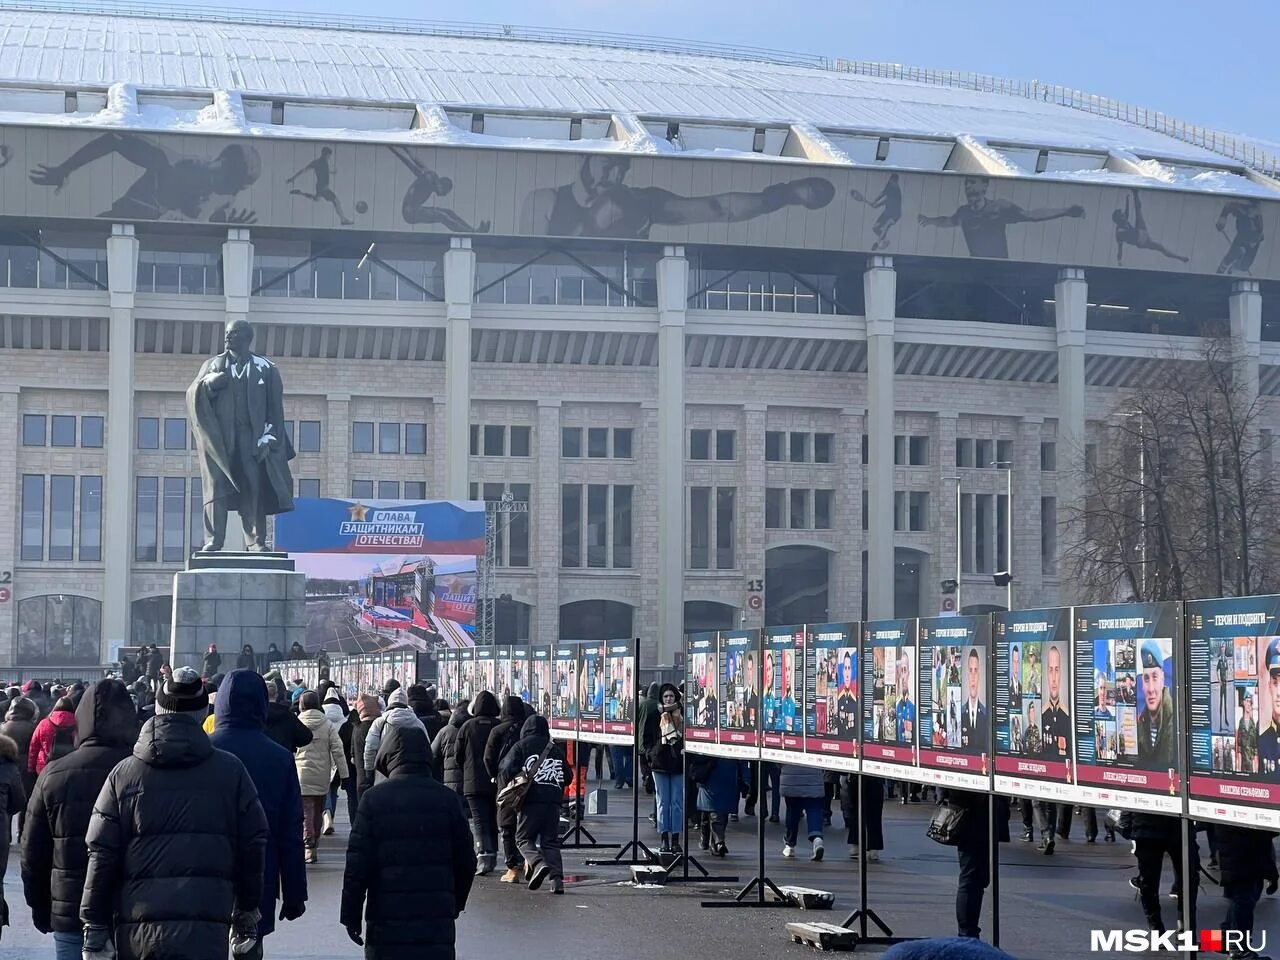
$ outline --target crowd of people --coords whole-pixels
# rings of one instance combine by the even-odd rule
[[[561,744],[552,739],[546,718],[520,698],[483,691],[452,706],[428,686],[388,681],[379,693],[361,693],[352,702],[327,678],[308,690],[301,681],[243,666],[224,674],[212,645],[200,671],[161,665],[126,682],[112,678],[65,687],[34,682],[0,691],[0,816],[4,816],[1,880],[17,815],[23,888],[35,929],[52,936],[57,960],[121,958],[259,958],[276,922],[301,918],[307,907],[307,865],[316,863],[344,795],[349,824],[339,920],[367,957],[453,957],[454,923],[467,904],[474,878],[504,869],[499,882],[565,893],[560,834],[569,785],[580,804],[594,750],[598,779],[608,758],[616,786],[649,792],[662,854],[678,855],[687,829],[703,853],[727,858],[729,822],[757,815],[783,827],[782,857],[823,860],[835,802],[843,813],[849,857],[877,861],[884,846],[882,819],[885,799],[945,804],[957,813],[957,934],[977,939],[991,843],[987,794],[925,788],[790,764],[761,764],[685,752],[683,696],[674,684],[652,684],[636,709],[638,771],[618,768],[617,755],[589,744]],[[1194,919],[1200,867],[1194,832],[1190,852],[1192,882],[1182,876],[1182,831],[1179,819],[1135,812],[1101,819],[1084,807],[1086,842],[1122,837],[1132,843],[1138,873],[1132,880],[1150,929],[1164,931],[1159,882],[1164,857],[1174,861],[1174,898],[1186,896]],[[1203,829],[1229,906],[1224,928],[1249,931],[1262,891],[1275,892],[1278,878],[1270,833],[1220,824]],[[1072,807],[1022,800],[1023,840],[1032,842],[1038,819],[1044,855],[1070,836]],[[1010,804],[997,797],[998,840],[1009,841]]]

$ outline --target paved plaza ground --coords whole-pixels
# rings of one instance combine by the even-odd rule
[[[731,897],[738,884],[709,883],[641,890],[628,885],[626,868],[583,865],[585,858],[613,855],[609,852],[566,850],[564,863],[571,878],[564,898],[499,884],[496,874],[478,881],[459,927],[459,960],[612,956],[694,956],[701,960],[802,957],[812,950],[789,943],[783,924],[797,919],[841,920],[857,906],[857,863],[849,859],[838,807],[834,826],[827,830],[827,857],[823,863],[781,859],[782,826],[767,824],[767,869],[774,882],[822,888],[836,893],[835,910],[828,914],[786,909],[702,909],[701,900]],[[1001,848],[1001,946],[1021,960],[1069,960],[1090,956],[1089,929],[1142,927],[1142,914],[1126,879],[1135,872],[1128,842],[1085,844],[1078,819],[1071,839],[1050,859],[1038,854],[1034,845],[1016,841]],[[868,865],[870,904],[898,936],[954,935],[955,854],[923,836],[929,805],[902,806],[892,800],[885,805],[886,850],[882,862]],[[268,960],[354,960],[364,953],[349,942],[337,919],[347,824],[343,813],[334,836],[323,840],[319,864],[309,869],[310,898],[306,915],[296,923],[281,923],[266,943]],[[0,960],[52,960],[52,942],[34,931],[22,897],[16,850],[12,852],[4,885],[12,921],[0,941]],[[755,873],[755,819],[729,825],[727,860],[704,859],[715,874],[738,874],[744,882]],[[611,814],[587,821],[600,841],[630,838],[630,793],[611,793]],[[1280,945],[1280,898],[1264,897],[1258,912],[1258,929],[1269,932],[1269,944]],[[1220,923],[1225,905],[1218,888],[1206,882],[1201,892],[1199,926]],[[642,794],[642,839],[649,840],[646,801]],[[1176,900],[1164,899],[1166,920],[1173,923]],[[885,948],[863,944],[856,954],[871,955]],[[1162,890],[1168,891],[1171,876],[1167,862]],[[990,929],[989,894],[983,934]],[[1015,816],[1014,837],[1022,832]]]

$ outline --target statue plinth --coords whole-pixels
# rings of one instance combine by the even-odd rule
[[[295,571],[294,562],[285,551],[243,551],[221,550],[219,551],[198,551],[192,554],[188,561],[187,567],[188,571],[222,569],[259,570],[290,572]]]

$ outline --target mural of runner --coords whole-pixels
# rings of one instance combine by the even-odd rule
[[[1253,198],[1227,201],[1215,224],[1216,229],[1230,238],[1230,245],[1217,269],[1218,274],[1242,273],[1249,274],[1264,237],[1262,209],[1258,200]],[[1227,234],[1227,221],[1229,217],[1234,219],[1234,230],[1232,235]]]
[[[144,173],[99,216],[146,220],[177,219],[239,224],[251,224],[257,219],[254,211],[231,206],[235,196],[255,184],[260,172],[260,157],[253,146],[238,144],[227,145],[212,159],[184,157],[148,138],[132,134],[106,133],[88,142],[60,164],[39,164],[30,171],[30,182],[60,191],[70,176],[99,159],[116,155],[141,168]]]
[[[632,160],[623,156],[595,155],[584,158],[576,181],[562,186],[534,190],[524,203],[520,229],[525,233],[555,236],[583,236],[645,239],[653,226],[746,221],[793,205],[812,210],[824,207],[834,198],[835,188],[827,178],[812,177],[771,185],[758,192],[729,192],[688,198],[659,187],[631,187],[625,183]]]
[[[1186,263],[1190,258],[1173,252],[1151,237],[1144,220],[1139,192],[1135,187],[1131,191],[1133,218],[1130,221],[1130,198],[1126,198],[1124,207],[1116,209],[1111,216],[1115,226],[1115,237],[1117,245],[1117,264],[1122,264],[1124,248],[1126,243],[1138,249],[1149,249],[1160,253],[1167,258]]]
[[[1007,259],[1009,255],[1007,229],[1010,224],[1044,221],[1068,217],[1083,218],[1085,214],[1084,208],[1079,205],[1057,208],[1040,208],[1026,210],[1012,201],[988,198],[989,178],[981,176],[965,176],[963,186],[966,202],[950,215],[937,216],[919,215],[918,221],[921,226],[961,228],[970,256]]]
[[[867,200],[861,192],[855,189],[849,191],[851,199],[882,211],[871,227],[876,238],[871,248],[872,253],[889,247],[889,233],[902,217],[902,196],[898,173],[890,175],[879,195],[873,200]]]
[[[459,233],[487,233],[490,228],[490,221],[481,221],[474,227],[452,210],[437,206],[431,201],[433,197],[443,197],[451,193],[453,186],[452,179],[437,174],[418,161],[404,148],[391,146],[392,153],[414,173],[415,179],[406,191],[402,203],[402,215],[407,223],[437,223]]]
[[[314,202],[324,200],[331,204],[343,225],[352,225],[354,221],[346,216],[339,200],[330,185],[335,175],[332,159],[333,150],[329,145],[322,148],[320,156],[289,177],[285,184],[291,185],[309,171],[314,176],[314,190],[310,192],[295,188],[290,190],[290,194],[307,198]]]

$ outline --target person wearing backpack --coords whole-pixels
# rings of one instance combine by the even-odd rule
[[[522,724],[520,738],[501,760],[500,775],[506,783],[522,773],[529,781],[528,788],[518,806],[515,833],[516,843],[525,863],[524,877],[531,891],[538,889],[546,879],[551,878],[553,894],[564,894],[559,815],[568,776],[566,756],[563,748],[551,740],[546,718],[532,713]]]
[[[49,762],[72,752],[76,744],[76,724],[75,708],[70,698],[62,697],[55,702],[51,713],[36,726],[28,756],[28,769],[38,775],[43,772]]]
[[[509,779],[502,775],[501,761],[521,738],[526,716],[526,705],[519,696],[506,696],[503,701],[497,725],[492,728],[485,745],[484,756],[484,767],[500,791]],[[517,846],[515,836],[517,825],[516,809],[508,805],[498,808],[497,821],[506,870],[500,881],[504,883],[519,883],[521,879],[521,856]]]

